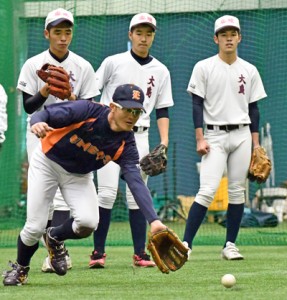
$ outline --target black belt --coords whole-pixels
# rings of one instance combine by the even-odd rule
[[[207,125],[207,129],[212,130],[216,128],[216,127],[220,129],[218,130],[223,130],[228,132],[229,131],[235,130],[241,128],[241,126],[246,126],[250,124],[242,124],[240,125],[218,125],[220,126],[216,125]]]
[[[144,131],[145,131],[149,128],[147,127],[142,127],[134,126],[133,129],[134,132],[138,132],[140,128],[141,130],[142,128],[141,132]]]

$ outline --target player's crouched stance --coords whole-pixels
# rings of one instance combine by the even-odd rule
[[[33,153],[28,172],[27,215],[27,220],[18,238],[17,253],[17,259],[15,264],[11,264],[13,270],[4,272],[4,285],[21,285],[26,283],[31,259],[38,248],[40,239],[45,232],[48,216],[49,208],[58,187],[60,187],[65,200],[70,208],[73,216],[58,227],[47,228],[46,239],[52,269],[60,276],[65,275],[67,271],[64,243],[65,239],[79,239],[87,237],[94,231],[98,224],[99,220],[98,198],[93,180],[93,172],[111,161],[117,162],[121,169],[121,176],[127,183],[137,203],[151,227],[150,228],[152,234],[166,229],[165,225],[159,220],[152,203],[152,198],[148,189],[141,178],[139,166],[139,157],[132,129],[143,110],[144,92],[138,87],[132,84],[120,85],[115,91],[110,107],[86,100],[60,103],[47,106],[45,110],[35,113],[31,120],[31,131],[41,138],[41,144]]]

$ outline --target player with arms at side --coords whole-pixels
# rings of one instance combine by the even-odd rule
[[[2,85],[0,83],[0,149],[6,138],[5,135],[5,131],[7,131],[7,107],[7,95]]]
[[[168,148],[169,119],[168,108],[173,105],[170,74],[166,66],[150,55],[149,51],[155,38],[156,22],[155,18],[151,15],[146,13],[141,13],[134,15],[130,22],[128,35],[131,42],[131,50],[107,57],[96,72],[96,79],[98,83],[98,88],[102,90],[101,103],[108,105],[115,87],[125,82],[131,82],[137,85],[143,89],[145,94],[145,100],[144,104],[145,112],[139,119],[133,128],[135,135],[136,144],[139,152],[140,159],[149,153],[149,139],[150,115],[153,109],[156,109],[157,124],[160,136],[160,143]],[[112,162],[97,172],[100,220],[98,228],[94,233],[94,249],[90,257],[89,268],[103,268],[105,263],[106,256],[105,249],[105,245],[111,219],[111,214],[114,203],[116,199],[119,181],[120,166]],[[142,267],[154,267],[155,264],[145,252],[146,232],[146,221],[127,186],[126,191],[126,196],[129,212],[129,218],[134,248],[133,262],[135,266]],[[142,171],[142,177],[145,183],[147,183],[147,175]]]
[[[113,161],[121,167],[121,178],[126,181],[137,203],[151,227],[151,233],[155,233],[167,228],[159,219],[154,209],[150,192],[142,180],[139,167],[139,156],[132,129],[139,117],[143,112],[144,93],[139,87],[131,84],[126,84],[118,87],[115,91],[109,107],[90,101],[84,100],[51,105],[33,115],[31,121],[31,131],[42,139],[41,144],[35,150],[31,159],[28,174],[28,195],[27,220],[18,238],[18,250],[16,263],[11,263],[12,270],[4,272],[3,284],[12,286],[21,285],[27,283],[30,262],[39,245],[39,241],[45,230],[48,218],[49,207],[52,202],[57,189],[60,185],[65,200],[68,204],[73,216],[57,227],[49,227],[46,232],[46,241],[52,266],[57,275],[64,276],[67,271],[67,263],[63,243],[67,239],[81,239],[89,236],[97,226],[99,221],[98,200],[93,178],[94,171]]]
[[[200,175],[200,188],[190,209],[184,235],[184,240],[192,249],[192,243],[195,236],[215,195],[224,171],[227,165],[228,189],[229,202],[227,212],[227,227],[226,238],[222,252],[222,258],[229,260],[239,260],[244,259],[235,245],[244,209],[246,180],[251,157],[252,143],[254,148],[260,147],[259,140],[259,110],[256,102],[266,97],[262,81],[256,67],[237,56],[237,48],[241,40],[241,34],[239,21],[236,17],[225,15],[215,21],[214,34],[214,42],[218,45],[219,53],[196,64],[193,70],[187,90],[192,95],[193,103],[193,115],[197,147],[197,153],[202,156]],[[205,131],[202,130],[205,123]]]
[[[49,84],[44,82],[38,77],[36,72],[41,69],[43,65],[47,63],[61,67],[69,74],[72,91],[70,97],[65,100],[73,101],[79,99],[85,99],[90,100],[99,93],[95,86],[94,79],[94,70],[90,63],[80,56],[69,50],[69,46],[73,37],[73,31],[74,19],[72,13],[61,8],[59,8],[50,12],[46,17],[44,35],[49,42],[49,49],[39,54],[28,59],[23,66],[18,81],[17,89],[23,92],[23,103],[25,111],[28,113],[27,124],[27,131],[26,135],[28,159],[30,161],[32,153],[39,142],[36,136],[31,133],[29,122],[32,114],[36,112],[44,109],[44,107],[53,103],[62,102],[62,100],[50,94]],[[68,207],[59,189],[55,196],[54,203],[54,210],[52,224],[54,226],[61,224],[64,220],[70,217],[70,212]],[[42,272],[53,272],[47,255],[42,267]],[[71,260],[67,252],[68,267],[72,268]],[[52,223],[50,220],[48,226]]]

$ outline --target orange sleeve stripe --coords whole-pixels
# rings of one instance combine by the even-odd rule
[[[91,118],[84,121],[61,128],[55,129],[47,134],[45,138],[43,138],[41,142],[42,144],[42,149],[44,153],[46,153],[66,135],[73,130],[77,128],[79,128],[85,123],[93,122],[97,119],[93,118]]]
[[[120,157],[123,152],[125,144],[125,140],[124,142],[123,140],[121,145],[115,154],[113,158],[113,161],[115,161]]]

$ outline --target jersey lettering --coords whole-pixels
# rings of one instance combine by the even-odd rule
[[[146,84],[149,85],[147,89],[147,92],[146,94],[150,99],[152,95],[152,87],[156,86],[154,84],[154,82],[155,80],[153,76],[151,76],[148,83]]]
[[[245,93],[245,85],[244,87],[245,83],[246,85],[245,78],[241,73],[241,77],[240,75],[239,80],[238,82],[243,84],[239,85],[239,92],[237,93],[240,93],[244,95]]]
[[[71,144],[75,144],[77,147],[81,148],[86,152],[87,152],[92,155],[94,155],[96,156],[96,160],[103,160],[103,163],[106,164],[112,160],[111,156],[109,155],[105,155],[105,153],[104,152],[99,150],[96,146],[91,144],[92,143],[85,143],[82,138],[81,138],[76,134],[74,134],[70,139]]]

